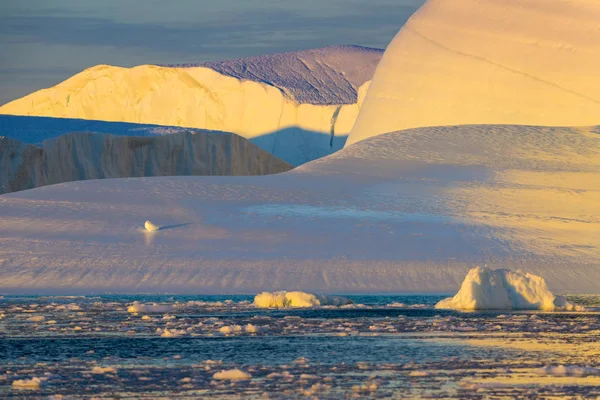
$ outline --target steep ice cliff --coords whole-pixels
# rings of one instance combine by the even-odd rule
[[[23,143],[0,135],[0,194],[33,188],[41,186],[77,180],[153,176],[188,175],[257,175],[277,173],[289,170],[293,167],[239,136],[227,133],[213,133],[188,131],[153,137],[120,136],[98,133],[72,133],[43,141],[40,146]]]
[[[469,124],[513,124],[547,126],[589,126],[600,124],[600,2],[593,0],[509,0],[429,0],[404,26],[388,47],[376,71],[361,113],[347,142],[346,146],[368,137],[399,130],[420,127]]]
[[[82,291],[250,293],[296,290],[310,293],[405,292],[456,292],[469,269],[485,264],[494,269],[515,268],[543,277],[552,291],[600,292],[600,129],[485,125],[412,129],[369,138],[336,153],[281,174],[249,177],[221,176],[187,176],[94,180],[64,183],[0,196],[0,289],[4,291]],[[162,228],[152,233],[142,229],[146,220]]]
[[[170,66],[146,65],[130,68],[101,65],[86,70],[49,89],[44,89],[4,105],[0,109],[0,114],[72,118],[175,126],[232,132],[255,141],[262,148],[295,165],[329,154],[341,148],[354,123],[370,79],[382,54],[381,50],[352,46],[338,46],[321,49],[194,65]]]

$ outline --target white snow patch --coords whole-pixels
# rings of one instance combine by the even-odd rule
[[[233,369],[231,370],[225,370],[218,372],[213,375],[213,379],[220,380],[226,380],[235,381],[248,380],[252,378],[250,374],[244,372],[238,369]]]
[[[258,308],[287,308],[285,307],[298,308],[324,306],[330,305],[333,306],[340,306],[352,304],[352,301],[346,298],[337,296],[332,296],[318,295],[297,291],[290,292],[282,291],[277,292],[264,292],[255,296],[254,303]]]
[[[529,273],[502,269],[494,270],[484,267],[477,267],[469,271],[458,293],[454,297],[445,299],[437,303],[435,309],[479,310],[533,310],[556,311],[580,311],[584,308],[570,303],[563,297],[553,295],[548,288],[544,278]]]

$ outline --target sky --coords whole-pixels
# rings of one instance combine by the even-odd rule
[[[321,47],[331,45],[354,44],[372,47],[385,48],[404,23],[425,0],[93,0],[0,0],[0,105],[40,89],[52,86],[89,67],[99,64],[107,64],[127,67],[144,64],[193,63]]]

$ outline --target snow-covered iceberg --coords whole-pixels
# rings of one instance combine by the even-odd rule
[[[548,126],[589,126],[598,124],[600,112],[600,31],[598,27],[600,8],[595,0],[555,0],[551,1],[529,0],[510,1],[488,0],[429,0],[409,20],[389,45],[377,69],[355,125],[345,146],[369,137],[409,128],[473,124],[510,124]]]
[[[512,265],[544,277],[553,291],[597,293],[600,289],[600,199],[600,128],[546,128],[527,126],[460,126],[407,130],[369,138],[332,155],[283,173],[264,176],[186,176],[92,180],[65,183],[0,196],[0,289],[4,292],[60,292],[229,293],[273,291],[289,288],[310,293],[423,292],[451,293],[465,277],[465,268],[485,264],[494,269]],[[177,229],[164,229],[155,234],[139,234],[146,218],[166,227],[180,225]]]
[[[434,307],[440,309],[475,310],[532,310],[555,311],[576,311],[582,308],[568,302],[563,296],[554,296],[548,288],[544,278],[525,272],[501,269],[495,270],[485,267],[477,267],[469,271],[458,293],[454,297],[445,299],[440,302]]]
[[[326,48],[199,64],[159,66],[145,65],[129,68],[101,65],[90,68],[51,88],[41,90],[1,106],[0,114],[70,118],[163,125],[231,132],[252,140],[255,144],[294,165],[298,165],[329,154],[342,148],[356,118],[371,78],[382,55],[383,50],[354,46],[335,46]]]
[[[338,296],[334,296],[318,295],[297,291],[288,292],[286,291],[281,291],[277,292],[264,292],[255,296],[254,303],[258,308],[301,308],[323,306],[340,306],[352,304],[352,300]]]

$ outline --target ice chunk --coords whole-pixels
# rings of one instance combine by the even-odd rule
[[[500,269],[494,270],[484,267],[478,267],[469,271],[458,293],[454,297],[445,299],[437,303],[435,308],[442,309],[475,310],[512,310],[579,311],[584,308],[570,303],[563,297],[553,295],[548,288],[544,278],[525,272]]]
[[[559,365],[557,366],[548,366],[541,368],[537,369],[537,373],[541,375],[564,376],[596,376],[600,375],[600,369],[596,368],[579,366],[571,365],[572,366]]]
[[[135,302],[126,309],[130,313],[146,312],[149,313],[163,313],[172,311],[175,309],[174,305],[168,305],[170,304],[163,305],[154,303],[146,304]]]
[[[161,228],[157,225],[156,225],[150,221],[148,220],[147,220],[144,225],[146,230],[150,232],[154,232],[159,230]]]
[[[34,377],[30,379],[17,380],[12,382],[12,388],[15,389],[22,389],[35,390],[39,389],[42,382],[41,378]]]
[[[247,380],[251,379],[251,375],[242,371],[238,369],[233,369],[231,370],[225,370],[218,372],[213,375],[213,379],[220,380],[227,380],[234,381]]]
[[[349,304],[352,304],[352,301],[346,298],[337,296],[330,296],[318,295],[297,291],[290,292],[282,291],[277,292],[264,292],[255,296],[254,303],[258,308],[287,308],[285,307],[299,308],[321,306],[331,305],[334,306],[341,306]]]
[[[117,372],[117,370],[115,368],[111,367],[106,367],[95,366],[92,370],[92,374],[102,374],[111,373],[116,374]]]

